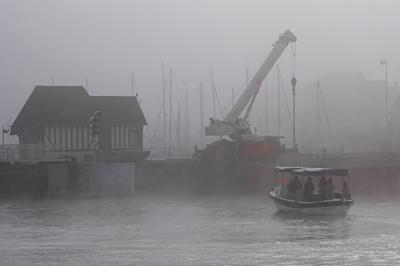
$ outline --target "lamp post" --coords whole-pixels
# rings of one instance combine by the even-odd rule
[[[9,133],[9,129],[7,129],[3,127],[2,128],[2,144],[1,155],[1,159],[5,158],[4,157],[4,148],[5,142],[4,135],[8,133]]]
[[[388,136],[388,83],[387,66],[388,60],[385,58],[384,58],[380,60],[380,64],[384,65],[385,67],[385,138],[389,137]]]
[[[296,136],[296,124],[295,107],[295,89],[297,82],[297,80],[293,74],[293,76],[291,80],[292,87],[293,101],[293,150],[296,151],[297,151]]]

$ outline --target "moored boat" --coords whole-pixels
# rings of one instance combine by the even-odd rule
[[[295,167],[275,167],[273,185],[272,189],[269,193],[279,211],[311,215],[346,215],[347,212],[354,203],[351,197],[349,171],[345,169],[317,168]],[[318,188],[316,194],[314,184],[319,178]],[[337,190],[338,187],[341,187],[341,191]]]

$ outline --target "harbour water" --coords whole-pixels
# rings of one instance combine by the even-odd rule
[[[356,203],[346,217],[336,218],[287,216],[276,213],[273,203],[266,195],[248,196],[198,196],[137,195],[127,198],[55,199],[27,200],[0,200],[0,265],[391,265],[400,264],[400,198],[381,198],[355,197]]]

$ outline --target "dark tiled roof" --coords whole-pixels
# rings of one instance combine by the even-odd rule
[[[109,125],[143,125],[147,124],[145,118],[136,98],[132,96],[89,96],[86,90],[81,86],[36,86],[11,127],[11,134],[15,134],[24,129],[24,128],[35,127],[43,125],[88,125],[90,116],[96,111],[101,111],[102,115],[102,123]]]

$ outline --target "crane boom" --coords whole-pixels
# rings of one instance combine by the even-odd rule
[[[258,70],[249,83],[247,87],[243,92],[229,113],[225,117],[224,121],[230,123],[234,123],[238,119],[240,115],[251,100],[252,96],[256,94],[260,87],[263,81],[274,65],[290,42],[295,42],[297,39],[293,33],[287,30],[280,36],[279,40],[275,43],[273,48],[268,56],[262,65]]]
[[[225,117],[223,121],[215,119],[210,119],[210,125],[205,130],[206,135],[222,136],[227,135],[231,136],[231,138],[235,138],[240,135],[247,134],[252,134],[246,119],[240,119],[239,117],[247,106],[252,100],[258,92],[259,89],[263,81],[274,65],[286,48],[290,42],[296,42],[297,38],[290,30],[286,30],[273,45],[273,48],[261,66],[251,80],[230,111]]]

